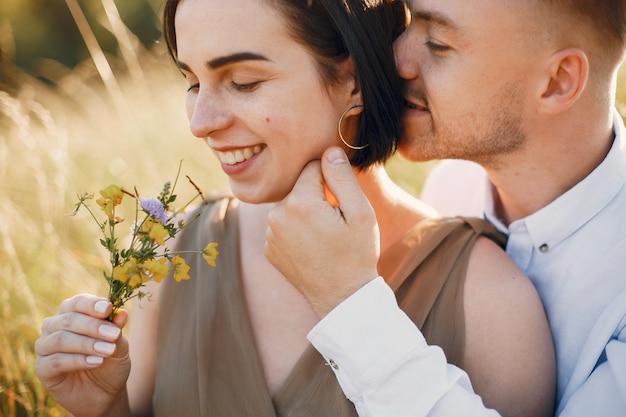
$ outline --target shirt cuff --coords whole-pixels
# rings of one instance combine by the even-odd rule
[[[418,328],[399,307],[393,292],[383,279],[379,276],[351,295],[321,320],[308,334],[308,339],[323,357],[334,372],[346,396],[352,398],[361,394],[403,363],[407,356],[415,355],[416,351],[429,349],[427,343]]]

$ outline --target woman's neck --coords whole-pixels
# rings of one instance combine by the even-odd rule
[[[383,166],[373,166],[363,171],[355,171],[359,185],[375,211],[380,232],[381,242],[381,252],[403,237],[407,230],[426,217],[432,217],[436,215],[433,209],[405,191],[391,180]],[[248,239],[258,240],[257,244],[261,245],[264,241],[267,224],[267,215],[275,203],[257,204],[240,203],[240,210],[242,214],[242,218],[251,220],[245,229]]]
[[[356,172],[359,185],[375,211],[379,227],[381,239],[381,252],[402,238],[409,228],[425,218],[435,216],[434,210],[416,198],[405,191],[390,179],[384,167],[380,166],[373,166],[361,172]]]

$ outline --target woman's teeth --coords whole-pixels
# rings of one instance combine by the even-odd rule
[[[255,145],[257,146],[239,149],[231,151],[216,151],[218,157],[223,164],[230,165],[234,165],[242,162],[249,159],[253,156],[259,153],[262,149],[262,145]]]

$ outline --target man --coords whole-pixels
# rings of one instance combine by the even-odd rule
[[[626,411],[626,131],[614,105],[617,71],[624,58],[626,35],[626,3],[622,0],[474,0],[411,0],[412,23],[396,44],[397,68],[406,85],[407,110],[404,121],[404,138],[400,153],[415,161],[449,158],[469,160],[481,165],[485,171],[458,169],[452,177],[454,198],[446,197],[444,205],[455,204],[455,213],[469,204],[468,213],[483,216],[508,235],[507,252],[532,280],[543,300],[553,333],[557,357],[558,376],[556,414],[561,417],[582,416],[624,416]],[[342,247],[357,253],[367,253],[368,244],[357,231],[371,226],[368,210],[335,148],[321,159],[323,177],[340,204],[336,213],[305,207],[313,198],[304,196],[313,189],[306,180],[298,183],[289,199],[272,214],[268,238],[267,256],[311,302],[322,302],[342,308],[361,293],[373,277],[359,277],[348,271],[359,269],[335,251]],[[438,393],[440,399],[427,415],[480,415],[452,405],[460,383]],[[416,358],[405,359],[417,382],[445,375],[434,358],[421,359],[432,365],[427,372],[415,365]],[[307,239],[291,243],[284,230],[291,230],[292,240],[298,227],[308,231]],[[324,356],[332,350],[332,343],[319,342],[312,334],[311,341]],[[369,392],[375,405],[385,400]],[[389,376],[390,381],[404,368],[398,367]],[[415,402],[422,401],[417,390],[413,392]],[[314,260],[305,252],[314,248]]]

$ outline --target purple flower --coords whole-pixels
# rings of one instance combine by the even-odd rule
[[[140,198],[139,203],[142,209],[151,216],[160,221],[164,226],[167,221],[167,214],[163,205],[162,202],[155,198]]]

